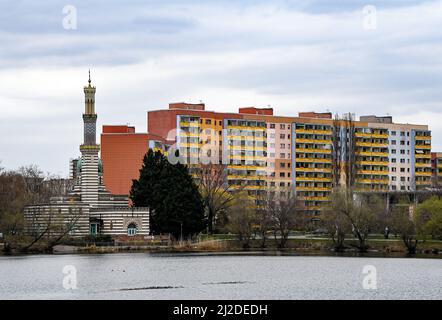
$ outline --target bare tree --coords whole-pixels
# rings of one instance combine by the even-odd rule
[[[233,193],[237,191],[228,184],[226,166],[221,164],[201,164],[199,169],[197,172],[197,179],[202,197],[205,205],[208,221],[208,230],[211,235],[213,233],[216,220],[219,215],[226,213],[232,204],[234,198]]]
[[[372,229],[376,228],[378,213],[383,207],[383,203],[377,195],[370,195],[356,194],[349,188],[341,188],[335,190],[332,195],[330,205],[326,210],[328,214],[333,216],[325,218],[328,223],[328,229],[330,234],[335,234],[335,245],[338,249],[342,249],[345,237],[345,233],[350,229],[354,236],[358,239],[358,243],[357,247],[360,252],[366,252],[368,248],[367,243],[368,236]]]
[[[352,210],[353,203],[353,199],[349,195],[345,194],[341,189],[335,188],[331,195],[331,200],[328,204],[324,209],[321,221],[322,226],[326,229],[332,240],[334,244],[335,251],[340,252],[345,249],[345,238],[346,234],[350,232],[351,228],[345,213]]]
[[[29,200],[29,195],[26,191],[25,183],[21,175],[15,172],[9,171],[4,171],[0,173],[0,231],[6,235],[15,236],[20,233],[23,228],[23,209]]]
[[[256,224],[257,228],[256,231],[259,236],[260,240],[260,247],[265,249],[267,238],[267,233],[274,228],[272,228],[273,219],[272,214],[272,210],[269,210],[269,202],[274,196],[275,190],[266,190],[266,192],[261,193],[257,198]]]
[[[69,187],[69,183],[67,179],[62,179],[58,177],[50,175],[44,175],[42,171],[35,166],[22,167],[16,171],[0,171],[0,231],[7,236],[5,240],[6,247],[11,249],[20,248],[26,251],[42,239],[47,238],[49,232],[54,225],[52,222],[53,213],[49,214],[49,218],[45,222],[41,224],[39,234],[35,236],[28,242],[23,233],[25,224],[24,217],[24,210],[27,205],[31,205],[49,203],[52,197],[64,195]]]
[[[348,193],[353,197],[353,205],[350,210],[346,211],[345,214],[351,226],[353,233],[358,240],[358,244],[357,247],[360,252],[366,252],[368,248],[367,241],[370,232],[376,227],[380,210],[384,210],[382,200],[376,195],[367,195],[357,194],[356,196],[351,192]]]
[[[407,201],[402,201],[393,207],[391,214],[391,218],[390,222],[394,233],[399,234],[405,245],[409,254],[415,254],[417,247],[419,241],[417,235],[417,230],[415,220],[410,214],[410,203]]]
[[[256,219],[256,211],[257,207],[254,199],[248,195],[246,191],[242,191],[235,194],[232,203],[228,210],[229,212],[229,221],[227,227],[229,231],[237,235],[239,240],[241,241],[244,248],[249,248],[251,239],[254,231],[254,226]]]
[[[279,240],[278,247],[285,249],[289,234],[294,228],[302,226],[305,223],[304,208],[301,201],[300,201],[291,187],[279,189],[277,192],[269,193],[265,206],[271,220],[271,224],[275,232],[279,234]]]
[[[69,208],[68,212],[60,217],[58,217],[58,223],[55,224],[50,228],[54,235],[49,241],[46,249],[49,251],[58,244],[70,234],[77,229],[79,220],[83,215],[83,211],[79,208]]]

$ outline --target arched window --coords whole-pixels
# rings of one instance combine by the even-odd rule
[[[135,236],[137,233],[137,227],[135,223],[130,223],[127,228],[127,235],[130,236]]]

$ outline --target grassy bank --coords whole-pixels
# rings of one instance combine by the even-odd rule
[[[147,252],[170,253],[222,253],[245,252],[267,253],[276,252],[291,254],[308,255],[335,255],[333,243],[330,239],[324,238],[302,239],[289,239],[285,248],[283,249],[278,248],[277,242],[273,239],[269,239],[265,248],[261,248],[259,240],[251,240],[249,248],[245,249],[239,240],[229,239],[211,239],[207,238],[201,241],[195,242],[186,242],[172,243],[168,245],[143,245],[139,244],[135,245],[113,246],[95,246],[79,247],[77,253],[107,253],[130,252]],[[369,244],[368,255],[373,255],[397,257],[403,257],[408,256],[407,251],[401,240],[393,239],[389,240],[381,239],[372,239]],[[442,241],[427,241],[420,242],[417,252],[418,257],[424,255],[428,257],[442,258]],[[341,254],[345,255],[348,254],[353,255],[357,254],[357,241],[353,240],[347,240],[345,250]]]
[[[247,252],[251,251],[264,253],[269,252],[278,252],[290,254],[309,255],[335,255],[333,242],[329,238],[321,237],[292,238],[288,240],[285,249],[278,248],[278,243],[272,238],[267,240],[264,248],[261,247],[261,241],[257,239],[250,240],[248,249],[244,249],[243,244],[232,235],[218,235],[210,236],[204,235],[199,237],[197,241],[169,242],[170,243],[158,242],[152,242],[148,243],[136,242],[117,245],[103,245],[91,243],[73,245],[65,244],[56,248],[55,253],[92,253],[145,252],[174,253],[214,253]],[[407,252],[406,248],[401,240],[396,238],[388,239],[384,239],[380,237],[371,237],[368,242],[369,247],[368,254],[372,254],[384,256],[407,256]],[[417,255],[423,255],[436,258],[442,258],[442,241],[430,240],[426,240],[419,243],[417,251]],[[357,241],[353,239],[347,239],[345,242],[345,248],[343,254],[357,254]],[[36,247],[31,253],[48,253],[46,252],[37,252],[41,248]]]
[[[334,246],[332,240],[327,238],[313,238],[309,239],[288,239],[285,249],[279,249],[277,242],[273,239],[267,240],[266,248],[261,248],[261,242],[258,240],[252,240],[250,241],[248,250],[275,250],[296,252],[300,254],[329,254],[334,251]],[[392,254],[407,255],[407,250],[402,241],[397,239],[370,239],[368,244],[369,246],[368,253]],[[417,254],[429,254],[442,257],[442,241],[425,240],[419,243],[417,250]],[[239,250],[243,250],[243,244],[237,240],[228,240],[226,243],[227,250],[235,251]],[[352,239],[350,240],[346,240],[344,252],[357,252],[357,246],[358,242]]]

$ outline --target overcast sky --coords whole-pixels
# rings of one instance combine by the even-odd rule
[[[278,115],[296,115],[298,111],[354,112],[358,116],[366,114],[392,115],[395,122],[428,124],[433,133],[433,150],[442,150],[442,1],[389,0],[385,1],[331,0],[297,0],[289,1],[213,0],[191,1],[179,0],[71,1],[39,0],[0,0],[0,166],[12,169],[31,163],[55,174],[68,175],[68,158],[77,157],[82,139],[83,86],[87,83],[87,72],[91,69],[93,84],[97,86],[96,103],[99,134],[103,124],[134,124],[138,132],[146,132],[146,110],[166,108],[169,102],[205,102],[208,110],[236,112],[239,107],[250,106],[264,107],[270,104]],[[77,29],[65,29],[62,22],[69,13],[62,13],[68,3],[77,9]],[[365,5],[375,5],[377,14],[377,29],[364,29]]]

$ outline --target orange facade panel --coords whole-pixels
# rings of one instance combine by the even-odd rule
[[[103,128],[103,133],[135,133],[135,127],[133,127],[125,125],[104,125]]]
[[[142,165],[144,156],[149,148],[150,134],[107,134],[105,133],[101,135],[101,156],[103,163],[103,174],[104,182],[107,188],[112,194],[121,195],[125,195],[129,194],[133,179],[139,178],[139,171]]]
[[[239,113],[242,114],[251,114],[268,115],[273,115],[273,108],[261,108],[251,107],[248,107],[244,108],[239,108]]]

